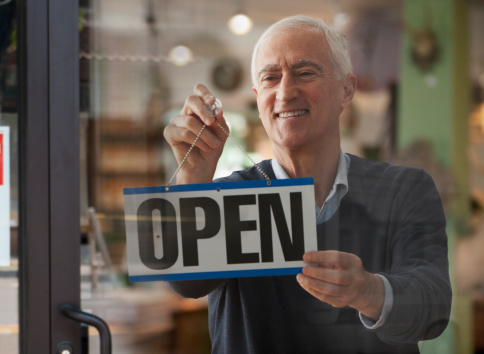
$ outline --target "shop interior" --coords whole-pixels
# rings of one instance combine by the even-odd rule
[[[451,257],[454,290],[458,297],[453,314],[465,322],[466,339],[460,345],[473,353],[484,352],[484,49],[484,0],[465,0],[465,26],[447,27],[440,1],[384,0],[307,0],[303,1],[237,0],[79,0],[79,25],[81,196],[81,288],[82,308],[103,317],[111,327],[114,353],[210,353],[207,317],[207,299],[182,299],[166,288],[163,282],[129,282],[127,256],[123,188],[166,185],[178,166],[163,136],[163,129],[180,110],[196,83],[205,83],[223,104],[224,115],[230,127],[230,134],[255,162],[271,158],[271,145],[260,122],[250,71],[252,49],[258,38],[270,24],[285,16],[303,14],[321,18],[347,34],[354,72],[358,78],[358,88],[350,108],[343,113],[340,122],[342,151],[371,159],[421,167],[432,175],[440,192],[447,212],[462,211],[453,216]],[[0,60],[0,126],[10,126],[10,264],[0,267],[0,281],[16,281],[18,247],[18,154],[16,141],[18,120],[16,42],[10,37],[7,48]],[[464,97],[463,114],[421,132],[415,122],[411,126],[406,118],[419,110],[412,106],[425,105],[431,122],[439,122],[440,111],[431,96],[443,86],[450,88],[446,95],[453,97],[456,84]],[[216,178],[250,166],[251,162],[235,143],[228,140],[217,169]],[[464,35],[454,43],[465,42],[464,62],[462,70],[446,76],[449,51],[458,51],[460,47],[446,48],[451,31]],[[7,308],[12,315],[0,323],[0,336],[15,335],[15,309]],[[423,91],[412,93],[420,98],[414,105],[407,81],[419,81]],[[96,353],[99,345],[95,329],[88,332],[90,353]],[[449,126],[459,124],[463,133],[455,137],[455,129]]]

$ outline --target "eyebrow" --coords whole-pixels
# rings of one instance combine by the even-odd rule
[[[324,71],[323,70],[321,66],[317,63],[311,60],[307,59],[301,59],[290,65],[291,69],[298,69],[306,67],[310,67],[316,70],[319,74],[323,74]]]
[[[257,78],[260,79],[261,76],[266,73],[271,72],[275,72],[280,70],[281,69],[280,66],[273,64],[269,64],[265,66],[258,72]]]
[[[301,59],[290,65],[291,70],[292,69],[298,69],[306,67],[310,67],[314,69],[318,72],[321,76],[324,72],[321,66],[315,62],[311,60],[307,59]],[[280,66],[279,66],[275,64],[269,64],[265,66],[258,72],[258,74],[257,78],[260,79],[261,76],[266,73],[271,72],[276,72],[281,70]]]

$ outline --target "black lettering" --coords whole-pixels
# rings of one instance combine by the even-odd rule
[[[148,268],[157,270],[166,269],[174,265],[178,257],[177,229],[176,222],[176,212],[172,204],[165,199],[157,198],[149,199],[142,202],[137,211],[138,242],[140,259]],[[159,260],[155,255],[153,222],[158,220],[153,220],[153,210],[159,210],[161,215],[161,225],[162,235],[155,235],[162,237],[163,257]]]
[[[242,253],[242,244],[241,235],[242,231],[252,231],[257,229],[257,225],[255,220],[240,220],[240,205],[250,205],[256,203],[255,195],[236,195],[232,196],[224,196],[224,203],[225,224],[226,234],[226,238],[227,260],[228,264],[255,263],[259,262],[259,253]]]
[[[292,241],[288,228],[281,200],[280,195],[276,193],[272,194],[261,194],[258,199],[259,207],[261,242],[261,254],[262,262],[273,262],[272,224],[271,217],[271,210],[275,222],[281,244],[282,250],[286,261],[296,261],[301,260],[304,253],[304,233],[302,209],[302,193],[298,192],[290,193],[292,233]]]
[[[220,215],[220,209],[216,201],[207,197],[200,197],[196,198],[184,198],[180,199],[181,225],[182,240],[183,260],[184,266],[199,266],[198,247],[197,240],[210,238],[216,235],[219,231],[221,226]],[[205,216],[205,225],[203,229],[197,231],[196,216],[196,208],[198,207],[204,210]]]

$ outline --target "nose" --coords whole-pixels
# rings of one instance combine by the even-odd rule
[[[298,93],[298,90],[297,85],[294,79],[291,75],[284,75],[281,80],[279,84],[279,86],[277,90],[276,99],[277,99],[284,102],[288,102],[297,97]]]

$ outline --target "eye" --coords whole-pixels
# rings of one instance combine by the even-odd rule
[[[308,76],[313,75],[313,72],[305,71],[304,72],[300,72],[299,75],[300,76]]]
[[[279,80],[280,79],[278,75],[269,74],[267,75],[262,77],[261,80],[261,85],[263,85],[267,87],[271,87],[275,85],[276,85]]]

